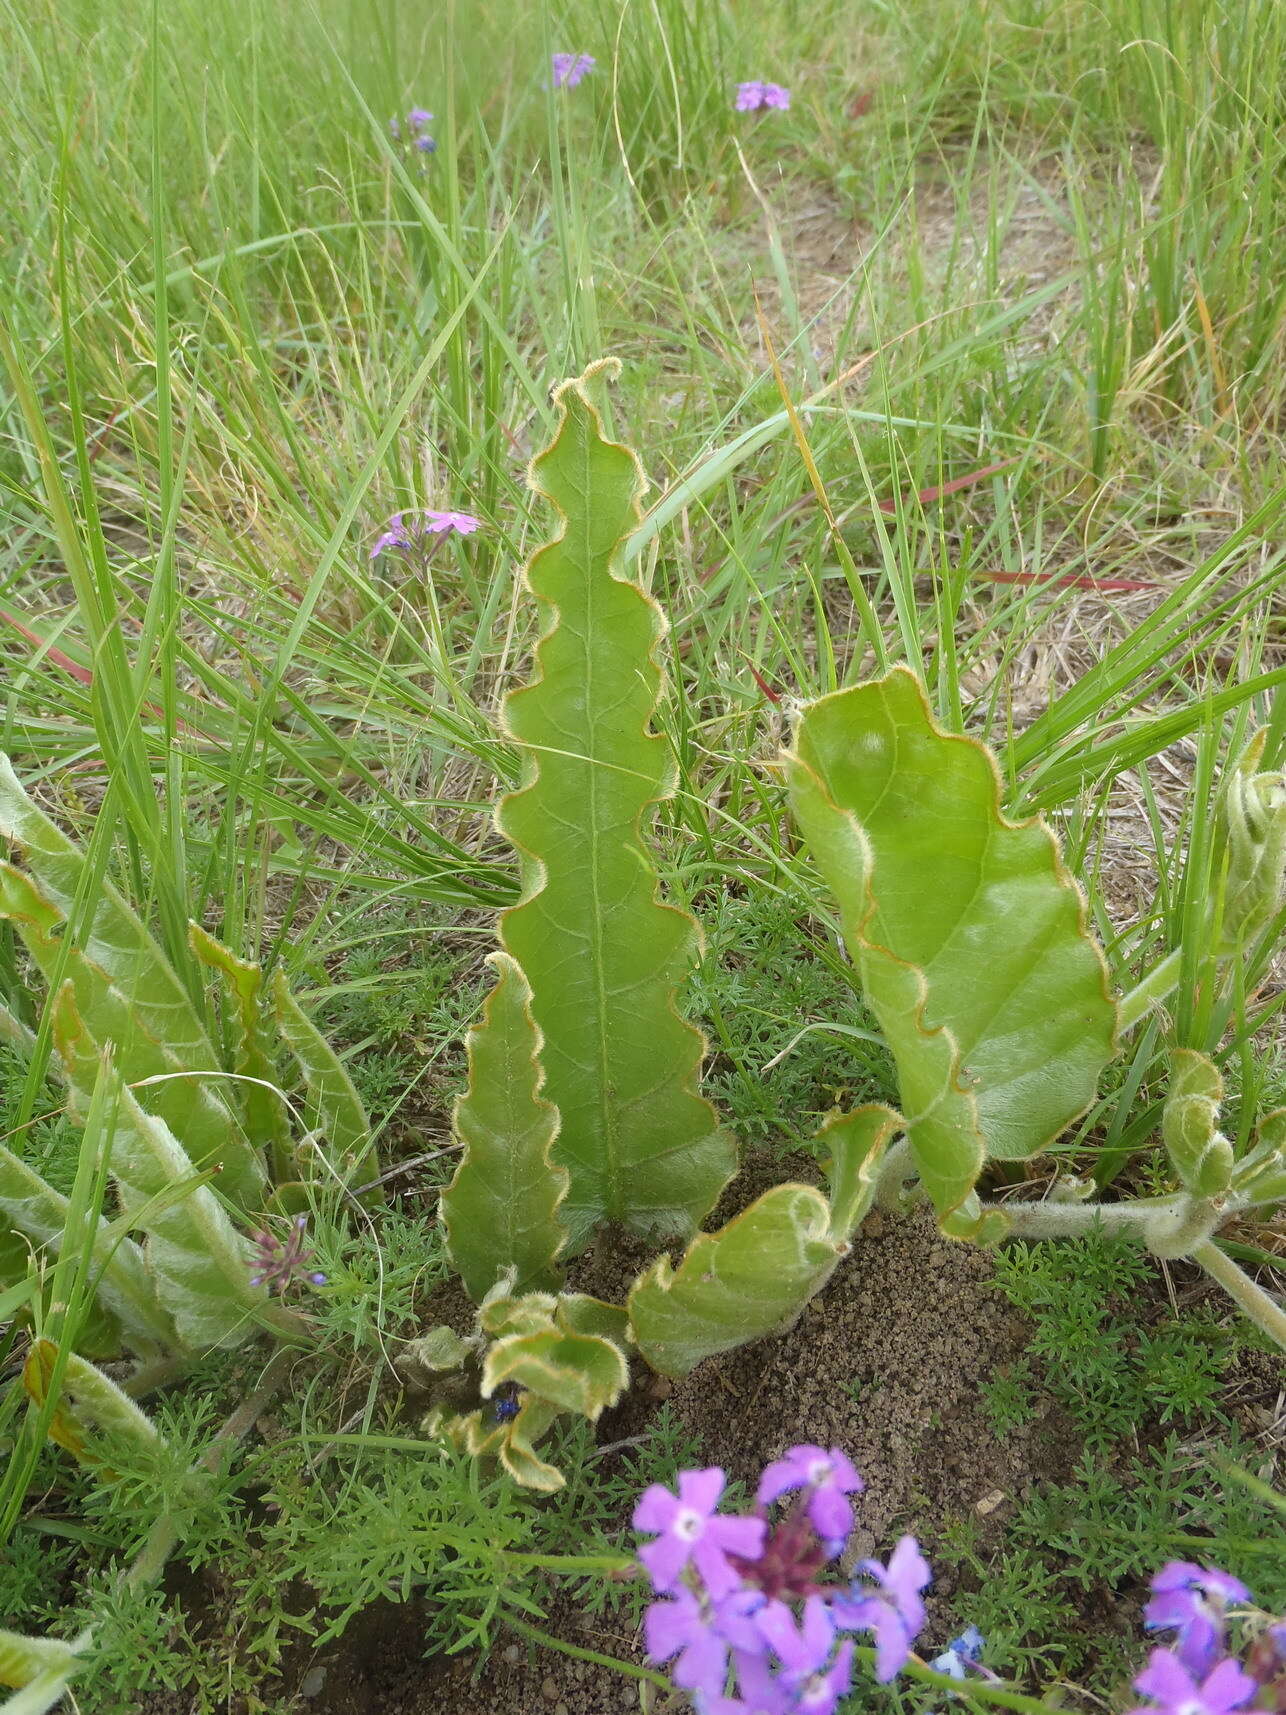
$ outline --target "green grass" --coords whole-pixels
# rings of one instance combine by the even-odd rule
[[[411,1334],[442,1257],[420,1237],[478,992],[475,946],[515,882],[491,835],[489,805],[516,770],[493,716],[533,641],[514,571],[546,525],[524,488],[524,462],[546,433],[549,385],[607,351],[624,358],[615,425],[639,447],[655,486],[635,547],[672,622],[671,685],[662,716],[681,778],[660,830],[669,888],[704,918],[709,952],[688,993],[711,1038],[710,1088],[748,1148],[794,1149],[839,1091],[890,1096],[825,900],[789,829],[774,763],[783,722],[759,686],[805,698],[902,659],[922,670],[941,720],[985,735],[1000,754],[1011,812],[1046,811],[1060,828],[1121,986],[1196,922],[1215,882],[1209,816],[1221,768],[1262,721],[1286,751],[1285,449],[1286,11],[1272,0],[912,1],[444,3],[169,0],[146,15],[85,0],[0,1],[6,212],[0,235],[0,641],[5,689],[0,747],[145,913],[195,997],[203,992],[184,927],[195,916],[240,953],[281,964],[344,1051],[394,1164],[429,1155],[412,1195],[374,1231],[315,1233],[331,1286],[318,1302],[362,1433],[374,1433],[384,1351]],[[986,1383],[998,1433],[1046,1386],[1077,1387],[1094,1458],[1145,1400],[1208,1424],[1220,1397],[1216,1348],[1191,1328],[1103,1347],[1097,1316],[1121,1285],[1010,1255],[1005,1280],[1051,1342],[1024,1373]],[[357,1534],[326,1561],[327,1515],[287,1505],[253,1563],[230,1496],[208,1540],[231,1558],[246,1612],[306,1563],[326,1621],[393,1585],[436,1592],[440,1645],[488,1633],[474,1584],[452,1594],[399,1564],[377,1521],[400,1481],[395,1453],[349,1449]],[[1247,1005],[1210,982],[1212,955],[1191,932],[1172,1016],[1179,1041],[1220,1054],[1234,1098],[1281,1099],[1280,1007],[1267,938],[1246,972]],[[47,1040],[8,927],[0,927],[0,999],[40,1037],[32,1064],[0,1045],[5,1133],[66,1193],[93,1194],[46,1068]],[[1163,1039],[1144,1028],[1059,1160],[1101,1181],[1154,1182]],[[1007,1664],[1046,1673],[1071,1552],[1034,1511],[987,1570],[995,1615],[1028,1609]],[[115,1598],[92,1709],[131,1708],[130,1656],[161,1686],[210,1653],[156,1597]],[[1,1617],[52,1625],[71,1600],[68,1543],[24,1524],[0,1575]],[[368,557],[388,514],[423,504],[469,509],[483,527],[420,565]],[[410,1497],[429,1523],[466,1493],[501,1533],[536,1531],[525,1502],[459,1473]],[[78,1577],[137,1535],[78,1478],[63,1515],[95,1520]],[[612,1516],[590,1482],[542,1529],[562,1550]],[[734,116],[731,85],[756,76],[792,86],[789,114]],[[386,125],[414,102],[435,110],[436,155],[403,151]],[[590,51],[599,65],[576,91],[545,89],[549,51]],[[237,1641],[254,1673],[271,1660],[282,1615],[270,1606],[265,1635]],[[293,1496],[307,1464],[301,1439],[263,1477]],[[287,1435],[335,1430],[310,1393]],[[1096,1467],[1089,1466],[1063,1510],[1090,1518]],[[993,464],[1005,467],[936,500],[915,497]],[[242,1384],[214,1373],[208,1395],[229,1411]],[[1146,590],[1086,592],[1083,579],[1136,579]],[[140,1533],[162,1504],[130,1491]],[[658,1474],[682,1457],[662,1428]]]

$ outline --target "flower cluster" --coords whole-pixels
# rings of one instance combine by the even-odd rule
[[[554,88],[575,88],[596,64],[595,58],[589,54],[555,53],[552,57],[552,79]]]
[[[726,1477],[719,1467],[679,1473],[677,1495],[659,1484],[647,1488],[634,1512],[634,1528],[655,1538],[637,1551],[657,1597],[645,1614],[644,1633],[648,1655],[657,1663],[673,1662],[674,1684],[692,1693],[699,1715],[830,1715],[851,1685],[855,1631],[873,1635],[877,1680],[889,1682],[905,1663],[924,1618],[922,1592],[932,1575],[913,1537],[902,1537],[887,1564],[864,1559],[848,1585],[820,1581],[825,1565],[841,1556],[854,1522],[850,1497],[863,1489],[862,1479],[842,1450],[801,1444],[764,1469],[752,1514],[728,1515],[718,1513]],[[772,1509],[789,1496],[790,1504],[773,1518]]]
[[[307,1272],[306,1265],[314,1254],[304,1246],[303,1239],[308,1217],[300,1213],[293,1220],[288,1238],[283,1241],[264,1229],[252,1235],[254,1251],[250,1264],[252,1271],[249,1282],[253,1286],[266,1285],[270,1293],[275,1290],[281,1295],[301,1277],[314,1287],[326,1284],[326,1275],[320,1272]]]
[[[420,107],[412,107],[401,121],[395,117],[389,120],[389,132],[395,140],[405,139],[412,148],[423,154],[436,153],[437,141],[430,135],[427,128],[433,122],[434,114]]]
[[[479,519],[469,513],[447,510],[422,509],[395,513],[386,523],[370,552],[372,561],[388,551],[412,549],[416,547],[431,549],[448,534],[470,535],[480,527]]]
[[[747,81],[737,84],[734,107],[737,112],[751,112],[770,109],[787,110],[791,103],[790,90],[774,82]]]
[[[1228,1633],[1229,1609],[1252,1601],[1248,1588],[1228,1572],[1177,1560],[1163,1566],[1151,1582],[1152,1596],[1143,1613],[1146,1628],[1175,1633],[1171,1647],[1152,1650],[1147,1668],[1134,1679],[1135,1689],[1151,1701],[1129,1715],[1227,1715],[1242,1709],[1286,1712],[1286,1621],[1267,1622],[1252,1633],[1241,1661],[1232,1651]]]

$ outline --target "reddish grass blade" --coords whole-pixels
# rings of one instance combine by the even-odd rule
[[[963,489],[1020,462],[1018,458],[1014,457],[978,469],[940,486],[932,486],[917,492],[914,497],[920,504],[928,504],[942,497]],[[878,502],[880,510],[891,514],[897,511],[897,501],[890,499],[883,499]],[[904,497],[903,505],[908,505],[911,497]]]
[[[91,686],[94,680],[91,671],[74,661],[62,651],[48,643],[8,609],[0,608],[0,619],[42,650],[45,657],[53,664],[62,669],[84,686]]]

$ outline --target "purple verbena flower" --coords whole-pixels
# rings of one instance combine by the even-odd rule
[[[876,1678],[882,1684],[892,1679],[909,1658],[911,1644],[924,1622],[925,1610],[920,1592],[931,1582],[932,1573],[914,1537],[905,1534],[894,1548],[887,1567],[872,1559],[862,1560],[851,1586],[851,1596],[837,1598],[831,1606],[837,1624],[844,1629],[868,1629],[875,1634]],[[864,1577],[872,1583],[859,1582]]]
[[[657,1535],[657,1540],[640,1548],[639,1557],[659,1593],[668,1594],[678,1588],[683,1570],[690,1564],[703,1580],[711,1597],[717,1600],[736,1589],[742,1580],[728,1556],[751,1561],[761,1552],[766,1526],[762,1519],[716,1516],[716,1510],[726,1482],[723,1470],[713,1466],[704,1470],[679,1472],[677,1496],[660,1484],[651,1485],[642,1496],[632,1517],[635,1530]]]
[[[740,112],[748,112],[771,109],[786,110],[791,106],[790,90],[776,83],[759,81],[746,81],[737,85],[733,109]]]
[[[414,107],[406,114],[406,123],[417,131],[422,131],[435,117],[433,113],[418,107]]]
[[[435,153],[437,149],[437,144],[434,138],[426,134],[419,134],[414,140],[414,148],[421,153]]]
[[[428,533],[439,534],[454,532],[463,535],[471,534],[479,529],[480,521],[477,517],[460,511],[443,511],[426,508],[421,515],[423,521],[422,530]]]
[[[852,1508],[846,1496],[863,1491],[863,1480],[842,1450],[833,1447],[829,1452],[814,1444],[803,1444],[790,1448],[784,1458],[768,1464],[758,1485],[757,1500],[760,1506],[766,1506],[786,1494],[799,1490],[806,1490],[806,1512],[831,1559],[841,1553],[853,1522]]]
[[[1148,1630],[1175,1629],[1179,1635],[1175,1651],[1178,1660],[1191,1672],[1201,1676],[1209,1672],[1222,1648],[1225,1610],[1229,1602],[1249,1601],[1249,1591],[1239,1580],[1220,1570],[1178,1560],[1166,1563],[1151,1580],[1152,1598],[1144,1609],[1143,1620]]]
[[[1130,1711],[1128,1715],[1157,1715],[1158,1709],[1169,1715],[1226,1715],[1245,1706],[1259,1689],[1257,1682],[1229,1657],[1221,1661],[1199,1681],[1173,1651],[1158,1648],[1151,1652],[1148,1667],[1134,1679],[1134,1688],[1152,1700],[1157,1707],[1146,1706]]]
[[[307,1223],[307,1215],[299,1214],[294,1218],[288,1238],[284,1242],[268,1231],[260,1231],[252,1235],[255,1251],[251,1263],[250,1286],[266,1285],[270,1293],[275,1290],[283,1294],[291,1284],[301,1277],[314,1287],[326,1284],[326,1276],[320,1272],[305,1272],[305,1266],[314,1254],[303,1246],[303,1237]]]
[[[708,1601],[702,1601],[687,1585],[678,1584],[671,1595],[649,1607],[644,1615],[644,1638],[648,1656],[659,1664],[678,1656],[671,1675],[676,1684],[688,1690],[700,1690],[713,1696],[721,1693],[726,1679],[729,1645],[714,1624]]]
[[[595,58],[587,54],[555,53],[552,57],[552,67],[553,87],[558,88],[575,88],[596,64]]]

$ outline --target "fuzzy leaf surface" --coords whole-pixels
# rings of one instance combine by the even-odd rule
[[[160,1440],[152,1420],[108,1376],[73,1351],[66,1354],[59,1395],[48,1429],[49,1437],[84,1465],[93,1466],[103,1463],[94,1441],[104,1432],[127,1439],[141,1447],[151,1448]],[[59,1346],[46,1338],[34,1340],[23,1367],[23,1385],[29,1397],[39,1406],[46,1402],[59,1354]]]
[[[75,918],[82,926],[77,942],[64,944],[79,888],[85,883],[85,857],[25,793],[6,758],[0,755],[0,835],[14,842],[22,863],[0,865],[0,915],[12,921],[47,983],[73,982],[80,1010],[99,1041],[115,1045],[118,1066],[129,1083],[173,1073],[148,1089],[147,1102],[183,1139],[193,1159],[204,1167],[222,1163],[225,1193],[243,1207],[258,1207],[265,1179],[262,1164],[210,1075],[222,1071],[212,1044],[175,971],[136,914],[105,878],[94,883],[94,909]]]
[[[665,739],[652,728],[662,680],[657,654],[665,626],[654,600],[622,569],[621,540],[637,525],[643,473],[632,451],[605,439],[590,391],[615,366],[600,363],[554,392],[561,421],[553,443],[532,465],[531,485],[552,503],[564,523],[558,538],[536,552],[526,573],[543,621],[532,683],[506,697],[503,723],[524,757],[524,783],[499,806],[498,825],[520,852],[523,896],[501,919],[500,938],[531,984],[533,1017],[544,1038],[545,1089],[562,1118],[554,1157],[570,1171],[570,1188],[561,1212],[575,1253],[604,1219],[650,1236],[688,1235],[713,1205],[735,1166],[735,1149],[697,1089],[704,1039],[676,1012],[675,993],[695,954],[696,928],[689,914],[659,902],[655,864],[643,841],[652,806],[674,792],[674,770]]]
[[[159,1299],[173,1317],[180,1341],[188,1350],[237,1345],[257,1332],[256,1316],[265,1306],[265,1293],[249,1284],[248,1246],[234,1228],[221,1202],[207,1186],[197,1185],[176,1200],[166,1200],[145,1217],[147,1267],[155,1280]],[[123,1206],[128,1212],[169,1191],[178,1182],[193,1175],[193,1164],[163,1120],[145,1111],[115,1072],[119,1087],[109,1166]],[[74,1113],[83,1089],[92,1089],[103,1053],[77,1012],[70,983],[59,992],[54,1009],[54,1040],[68,1072]]]
[[[368,1116],[349,1074],[327,1040],[300,1006],[290,989],[283,970],[278,966],[272,981],[272,997],[278,1028],[303,1077],[308,1099],[305,1114],[308,1129],[323,1132],[332,1149],[330,1164],[343,1183],[353,1185],[377,1177],[379,1166]],[[379,1200],[381,1193],[376,1189],[366,1192],[364,1201]],[[319,1177],[315,1164],[309,1177]]]
[[[227,1013],[233,1036],[233,1069],[239,1080],[233,1087],[247,1134],[255,1148],[267,1148],[274,1163],[283,1163],[290,1145],[290,1123],[284,1100],[277,1087],[277,1072],[265,1037],[262,970],[257,963],[240,959],[196,923],[189,924],[189,944],[199,960],[218,975],[227,1004]]]
[[[79,1665],[77,1645],[63,1640],[30,1637],[0,1629],[0,1686],[17,1690],[38,1687],[48,1694],[48,1701],[27,1701],[27,1710],[51,1709]],[[18,1708],[18,1699],[6,1702],[5,1709]]]
[[[906,1125],[901,1115],[881,1104],[871,1104],[847,1113],[832,1114],[824,1123],[815,1142],[824,1150],[831,1205],[831,1236],[837,1241],[848,1241],[873,1204],[881,1165],[889,1143]]]
[[[161,1307],[141,1247],[128,1238],[112,1239],[106,1220],[100,1218],[93,1246],[98,1304],[117,1322],[129,1343],[146,1351],[173,1346],[175,1338],[174,1321]],[[0,1219],[39,1246],[47,1246],[54,1255],[59,1252],[69,1221],[69,1201],[51,1187],[31,1166],[0,1144]]]
[[[449,1255],[471,1297],[479,1303],[506,1269],[513,1268],[512,1292],[557,1288],[561,1277],[555,1261],[566,1237],[558,1212],[568,1185],[567,1169],[553,1165],[551,1151],[558,1129],[558,1110],[542,1096],[541,1037],[530,1011],[530,990],[520,967],[505,953],[490,956],[497,978],[481,1018],[467,1038],[468,1088],[454,1108],[454,1132],[465,1148],[460,1167],[440,1199]]]
[[[1162,1131],[1167,1153],[1181,1181],[1194,1195],[1204,1197],[1225,1193],[1231,1180],[1234,1160],[1231,1143],[1218,1129],[1224,1090],[1223,1078],[1214,1062],[1203,1053],[1181,1048],[1173,1051],[1170,1062],[1170,1084],[1163,1110]]]
[[[620,1348],[611,1339],[554,1328],[535,1333],[509,1336],[492,1345],[484,1361],[481,1392],[487,1398],[506,1382],[517,1383],[532,1395],[566,1412],[573,1412],[595,1422],[606,1407],[614,1405],[628,1383],[628,1364]]]
[[[627,1300],[632,1329],[642,1355],[655,1370],[672,1377],[686,1376],[701,1359],[790,1327],[831,1274],[848,1244],[831,1236],[831,1207],[819,1190],[788,1183],[769,1190],[716,1233],[696,1236],[677,1270],[662,1256],[634,1285]]]
[[[794,815],[840,908],[845,935],[866,996],[896,1059],[907,1132],[920,1176],[947,1230],[963,1237],[980,1233],[975,1183],[987,1156],[1023,1160],[1047,1146],[1091,1104],[1101,1069],[1116,1053],[1116,1011],[1103,956],[1088,932],[1083,899],[1048,828],[1037,818],[1014,824],[1001,815],[999,771],[984,745],[937,728],[915,675],[900,666],[878,680],[819,699],[803,712],[786,765]]]

